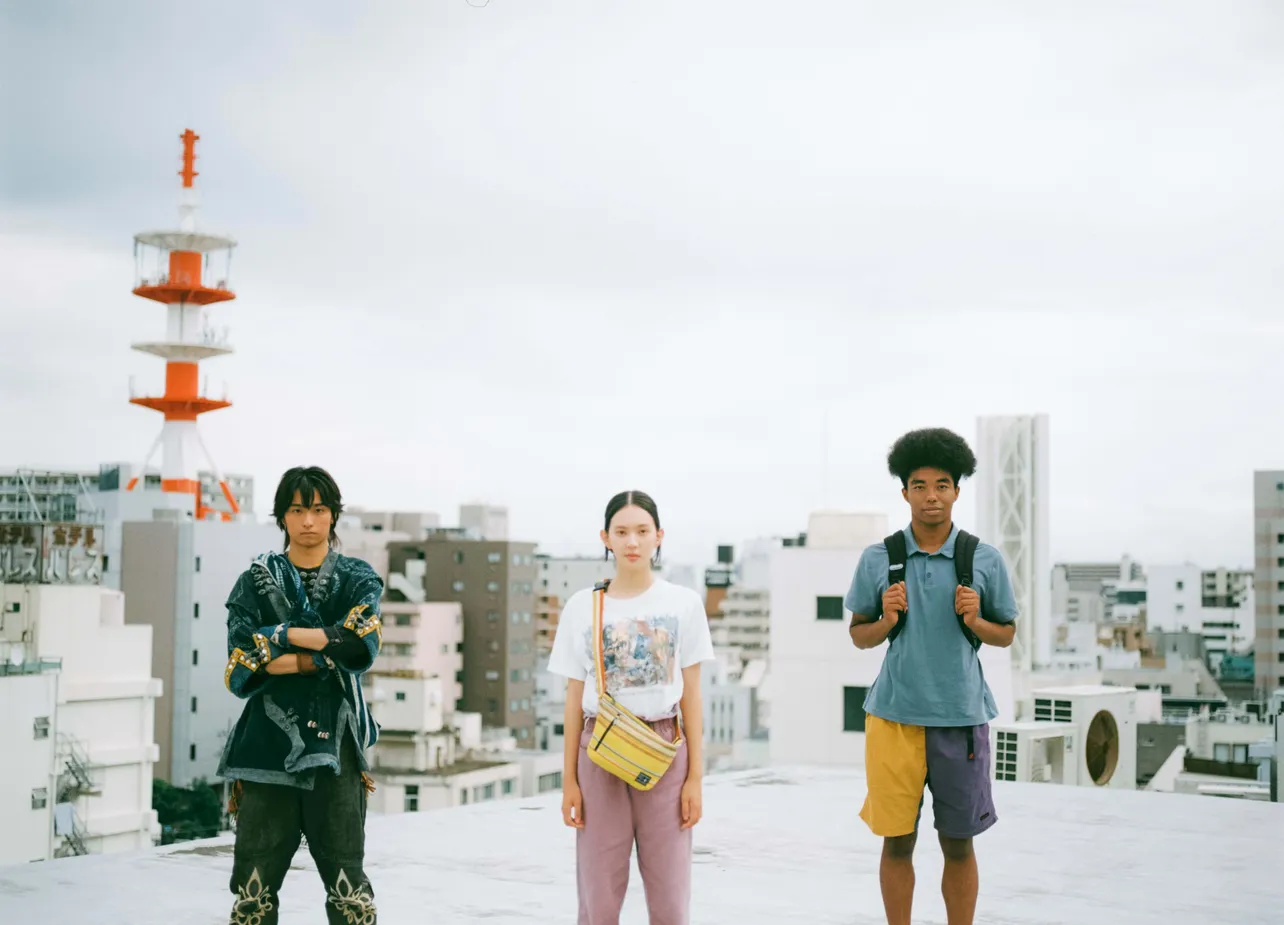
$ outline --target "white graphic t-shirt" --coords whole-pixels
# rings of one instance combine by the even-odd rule
[[[630,599],[604,598],[603,645],[607,690],[621,705],[642,719],[653,720],[674,716],[684,691],[682,669],[715,658],[704,605],[696,592],[657,577],[647,591]],[[583,711],[594,716],[599,708],[593,639],[593,593],[591,588],[576,592],[566,603],[560,614],[548,671],[571,679],[584,681]]]

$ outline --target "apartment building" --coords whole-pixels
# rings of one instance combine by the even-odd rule
[[[534,543],[469,539],[460,535],[440,534],[418,541],[389,544],[390,587],[395,587],[394,575],[413,576],[422,583],[425,602],[457,602],[462,608],[464,635],[462,695],[458,703],[462,711],[480,714],[485,725],[509,727],[522,748],[534,740],[536,645],[534,620],[537,576]]]
[[[1255,684],[1259,697],[1266,698],[1275,690],[1284,687],[1284,471],[1259,471],[1254,473],[1254,578],[1256,603],[1255,640]]]

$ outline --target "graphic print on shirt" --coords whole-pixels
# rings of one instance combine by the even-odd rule
[[[666,615],[615,621],[604,625],[603,655],[609,690],[619,690],[671,685],[674,681],[677,657],[679,617]],[[592,626],[585,635],[588,651],[593,652]]]

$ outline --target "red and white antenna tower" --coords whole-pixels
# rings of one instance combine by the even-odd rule
[[[240,509],[202,440],[196,423],[199,415],[231,406],[229,401],[203,396],[199,378],[199,361],[232,353],[225,334],[208,326],[208,306],[236,298],[228,283],[231,253],[237,242],[230,238],[196,231],[199,196],[195,188],[195,143],[200,137],[188,128],[181,137],[183,144],[179,230],[146,232],[135,235],[135,295],[166,305],[167,328],[165,340],[134,344],[132,348],[166,360],[165,392],[161,397],[131,397],[130,402],[164,414],[162,430],[145,458],[141,471],[129,481],[125,491],[133,491],[159,449],[162,454],[162,491],[195,496],[194,516],[202,520],[214,512],[227,520]],[[197,460],[204,457],[230,505],[230,512],[218,512],[204,506]],[[211,287],[204,282],[211,277],[217,280]]]

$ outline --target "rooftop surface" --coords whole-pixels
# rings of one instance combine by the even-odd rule
[[[1276,925],[1284,920],[1284,808],[1277,804],[1180,795],[999,782],[995,787],[1000,823],[976,842],[982,880],[977,922],[989,925]],[[692,925],[823,924],[883,925],[877,875],[880,844],[857,818],[865,783],[857,771],[807,768],[743,772],[706,778],[704,820],[696,830]],[[369,817],[367,859],[383,923],[416,922],[563,925],[576,920],[573,834],[560,824],[560,794],[526,800],[486,803],[422,814]],[[225,923],[230,909],[231,838],[227,837],[128,855],[91,856],[0,869],[0,922],[37,922],[41,925],[169,925],[176,922]],[[290,925],[319,922],[324,893],[304,848],[284,886],[281,922]],[[934,838],[919,840],[915,923],[946,923],[939,887],[941,860]],[[643,893],[635,866],[622,923],[646,923]]]

